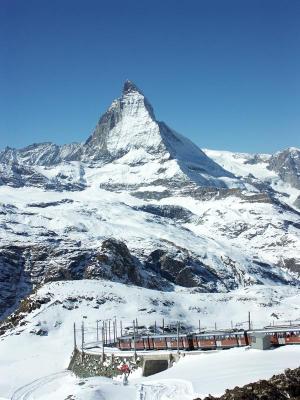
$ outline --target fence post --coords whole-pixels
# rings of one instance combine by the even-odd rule
[[[179,355],[179,322],[177,322],[177,352]]]
[[[109,318],[108,324],[108,328],[109,340],[109,344],[111,344],[111,337],[110,322],[111,321]]]
[[[137,358],[136,349],[136,337],[135,326],[135,322],[133,319],[133,332],[134,348],[134,358],[135,362]]]
[[[251,330],[251,315],[249,310],[248,315],[248,329]]]
[[[77,348],[76,339],[76,326],[75,321],[73,326],[74,340],[74,350],[78,349]]]
[[[81,349],[82,355],[81,353],[82,363],[83,361],[84,344],[84,323],[82,320],[82,327],[81,325],[82,335],[82,339],[81,337],[82,341],[81,345]]]
[[[116,337],[115,332],[115,320],[113,320],[113,343],[115,344]]]
[[[104,362],[105,353],[104,352],[104,346],[105,342],[104,344],[105,339],[104,324],[103,322],[102,331],[102,362]]]

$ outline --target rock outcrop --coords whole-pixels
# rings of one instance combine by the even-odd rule
[[[234,389],[228,390],[226,392],[223,396],[219,397],[209,396],[204,398],[203,400],[288,400],[300,400],[300,368],[292,370],[287,368],[283,374],[275,375],[269,380],[263,380],[243,386],[242,388],[236,387]],[[194,399],[198,400],[202,399]]]

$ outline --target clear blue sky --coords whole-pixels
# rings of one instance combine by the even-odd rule
[[[86,140],[100,115],[119,94],[125,79],[133,80],[145,93],[155,109],[156,116],[181,133],[195,141],[200,147],[255,152],[273,152],[289,146],[300,146],[300,0],[146,0],[117,0],[111,1],[86,0],[0,0],[0,148],[5,146],[20,147],[35,142],[52,141],[58,144]]]

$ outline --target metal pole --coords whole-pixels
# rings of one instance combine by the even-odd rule
[[[110,318],[108,322],[108,326],[109,340],[109,344],[111,344],[111,337],[110,324],[110,320],[111,322]]]
[[[138,321],[136,317],[136,329],[138,335]]]
[[[82,321],[82,344],[84,344],[84,321]]]
[[[199,334],[201,331],[201,327],[200,320],[198,321],[199,329]]]
[[[102,361],[104,361],[105,354],[104,353],[104,346],[105,342],[104,344],[105,338],[104,325],[103,323],[102,330]]]
[[[115,315],[114,319],[115,317],[115,338],[117,342],[118,333],[117,335],[117,320]]]
[[[163,335],[165,330],[164,323],[164,319],[163,317],[162,325]]]
[[[251,316],[249,311],[248,314],[248,329],[251,330]]]
[[[97,343],[99,340],[99,336],[98,329],[98,325],[99,321],[98,320],[96,321],[97,327]]]
[[[123,336],[123,332],[122,323],[122,319],[120,322],[120,326],[121,336]]]
[[[134,357],[135,361],[137,357],[136,350],[136,337],[135,326],[135,322],[133,319],[133,332],[134,348]]]
[[[179,322],[177,322],[177,352],[179,355]]]
[[[157,333],[157,329],[156,320],[155,321],[155,327],[154,331],[155,329],[155,335]]]
[[[83,363],[83,357],[84,341],[84,323],[82,320],[82,327],[81,325],[82,335],[81,350],[82,354],[81,352],[81,358]]]
[[[215,330],[217,330],[217,325],[215,321]]]
[[[113,336],[114,338],[113,343],[117,342],[116,341],[115,328],[115,320],[113,320]]]
[[[105,343],[107,346],[107,337],[108,339],[107,332],[107,322],[105,322]]]
[[[76,325],[74,321],[73,331],[74,329],[74,351],[77,347],[76,340]]]

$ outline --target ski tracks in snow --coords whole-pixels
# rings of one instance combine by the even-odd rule
[[[32,382],[21,387],[14,392],[11,398],[11,400],[29,400],[33,397],[30,396],[35,394],[33,393],[45,385],[71,373],[70,371],[64,371],[54,373],[43,377],[33,381]]]
[[[156,382],[142,383],[144,384],[139,385],[137,396],[136,400],[190,400],[194,398],[195,393],[191,382],[184,380],[167,379]]]

